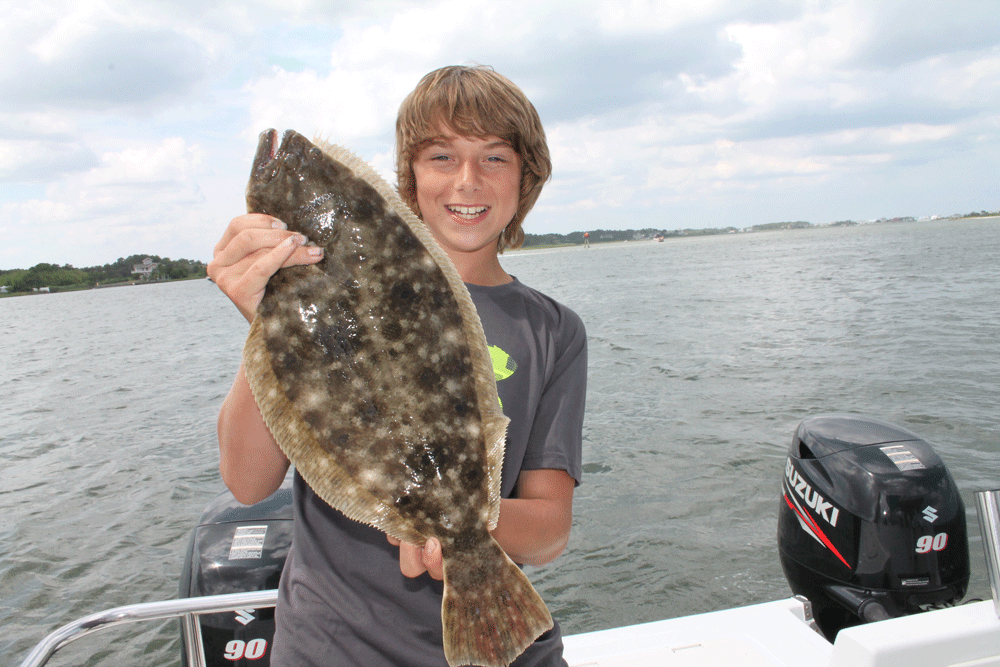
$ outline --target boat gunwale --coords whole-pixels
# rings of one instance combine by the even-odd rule
[[[200,627],[196,620],[202,615],[234,611],[250,608],[256,609],[275,607],[279,591],[273,590],[256,591],[148,602],[122,606],[95,613],[73,621],[52,632],[39,642],[21,663],[19,667],[42,667],[57,652],[72,642],[95,632],[117,626],[131,623],[179,618],[188,630],[184,648],[190,667],[204,667],[205,660],[201,642]]]

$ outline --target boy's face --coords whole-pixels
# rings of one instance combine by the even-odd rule
[[[460,136],[443,126],[438,136],[419,151],[414,158],[412,167],[416,183],[416,198],[422,218],[446,252],[473,253],[496,257],[498,237],[517,212],[521,173],[520,158],[510,144],[494,136],[482,138]]]

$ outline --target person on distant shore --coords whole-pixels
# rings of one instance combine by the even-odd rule
[[[586,334],[581,320],[571,310],[523,284],[504,270],[497,255],[523,243],[522,223],[550,175],[551,165],[540,117],[520,89],[488,67],[445,67],[427,74],[401,105],[395,129],[399,194],[429,228],[467,285],[482,321],[493,358],[504,360],[498,391],[509,424],[503,470],[500,518],[493,536],[516,563],[540,565],[555,559],[566,546],[571,526],[573,492],[581,477],[581,450],[586,378]],[[350,520],[318,498],[298,474],[294,480],[294,528],[292,544],[281,580],[272,657],[273,665],[445,666],[441,629],[442,563],[440,546],[434,538],[423,545],[399,544],[374,528]],[[269,279],[279,268],[318,262],[323,252],[270,216],[249,214],[232,219],[216,248],[208,274],[250,322]],[[241,366],[219,414],[220,471],[236,498],[246,504],[262,500],[277,489],[290,465],[261,418]],[[514,665],[565,665],[558,622],[519,657]]]

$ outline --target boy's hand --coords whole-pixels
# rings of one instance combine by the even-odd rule
[[[434,579],[443,580],[443,559],[439,540],[430,537],[422,548],[414,544],[398,540],[390,536],[387,536],[389,543],[400,548],[400,569],[403,575],[410,578],[415,578],[426,572]]]
[[[302,235],[289,232],[284,223],[270,216],[259,214],[244,214],[232,220],[214,250],[214,256],[208,267],[208,275],[233,302],[248,321],[252,321],[257,307],[263,297],[264,289],[270,277],[280,268],[288,266],[314,263],[322,259],[322,249],[313,247],[304,247],[305,239]]]

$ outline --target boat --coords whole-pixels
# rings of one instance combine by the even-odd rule
[[[952,477],[929,444],[910,431],[877,419],[855,415],[824,415],[804,420],[795,431],[786,461],[778,513],[779,557],[793,593],[789,598],[754,605],[563,637],[569,667],[708,667],[1000,667],[1000,490],[975,493],[993,600],[962,602],[970,579],[965,508]],[[180,618],[184,666],[268,665],[278,581],[290,541],[292,491],[288,479],[274,495],[256,505],[242,506],[225,491],[206,508],[191,537],[177,599],[119,607],[78,619],[47,635],[21,663],[20,667],[42,667],[61,648],[83,636],[125,623]]]

